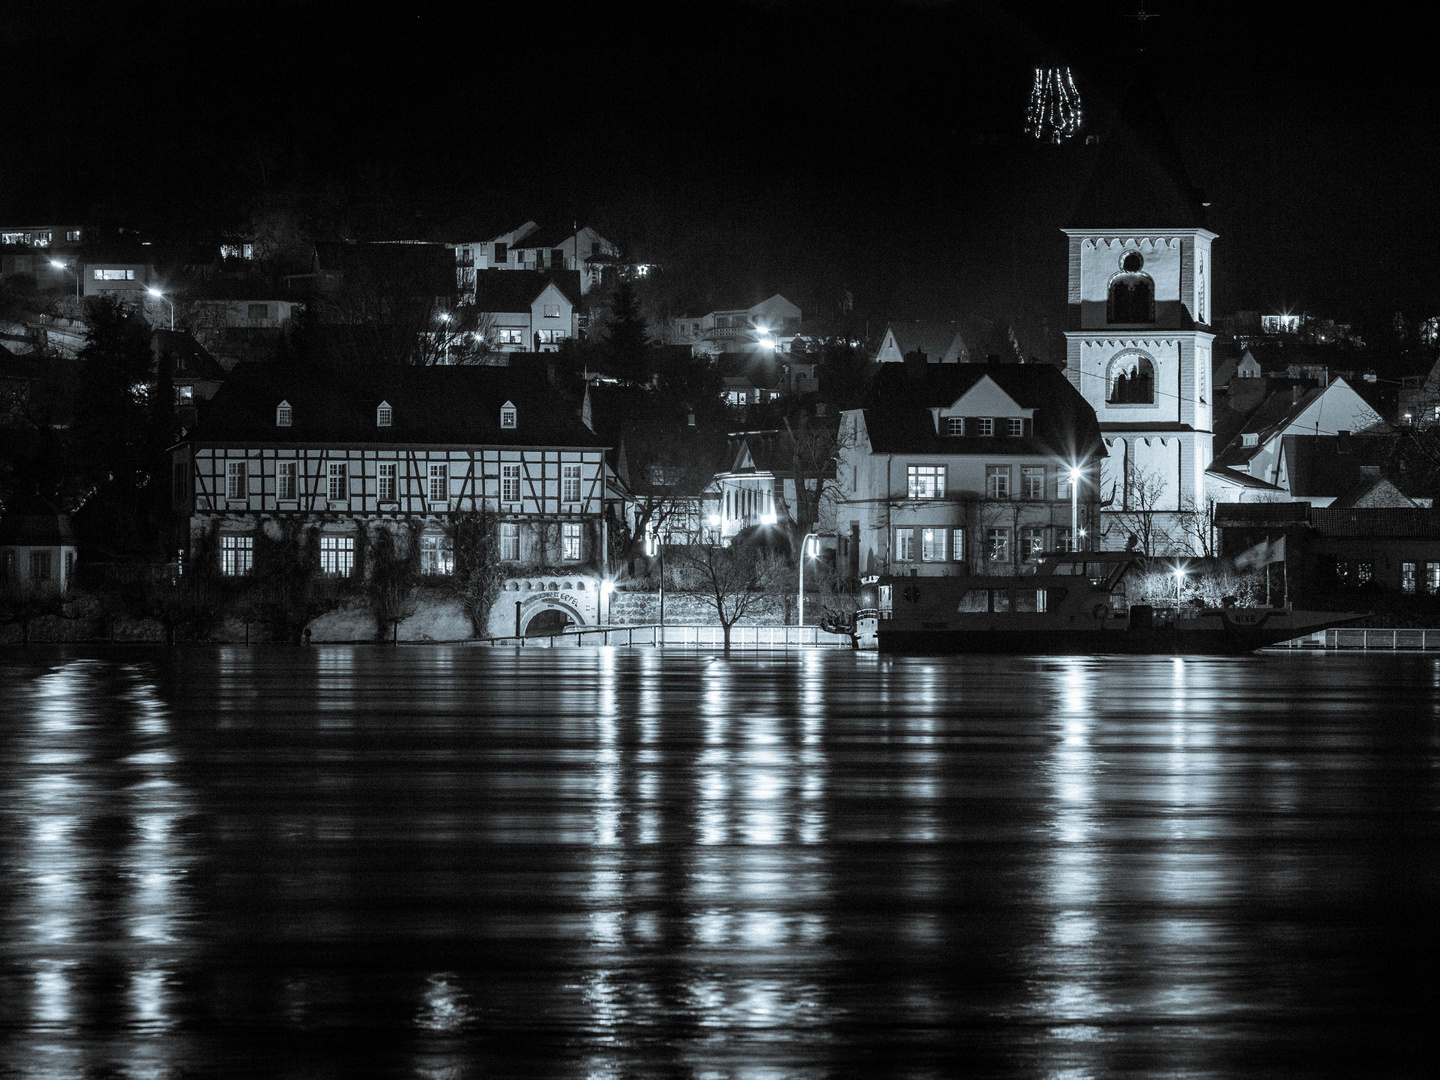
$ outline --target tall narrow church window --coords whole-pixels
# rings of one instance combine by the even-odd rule
[[[1143,273],[1144,258],[1139,252],[1129,251],[1122,257],[1120,272],[1112,278],[1109,286],[1107,310],[1107,321],[1111,323],[1130,324],[1154,322],[1154,285],[1150,277]]]

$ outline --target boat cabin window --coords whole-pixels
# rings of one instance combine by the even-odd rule
[[[989,611],[989,589],[970,589],[961,595],[957,610],[961,612],[979,613]]]
[[[997,612],[1009,612],[1012,606],[1011,599],[1011,595],[1009,591],[996,590],[991,590],[992,607],[992,611]]]

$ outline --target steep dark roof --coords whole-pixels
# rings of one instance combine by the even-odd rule
[[[916,365],[908,364],[879,365],[863,410],[873,451],[884,453],[993,454],[1003,449],[1006,454],[1046,454],[1067,460],[1107,457],[1094,410],[1056,367],[1046,364],[996,364]],[[929,409],[936,407],[948,407],[987,375],[1022,408],[1035,410],[1033,434],[1023,438],[966,436],[954,437],[938,434]]]
[[[216,359],[186,331],[155,330],[152,340],[152,346],[158,359],[168,356],[173,364],[173,379],[182,380],[223,381],[227,373]]]
[[[581,297],[579,271],[541,271],[496,269],[476,271],[476,310],[483,312],[529,312],[531,306],[548,284],[553,282],[574,306],[579,306]]]
[[[601,441],[580,422],[576,403],[560,395],[539,370],[483,366],[371,368],[336,373],[247,363],[237,366],[213,400],[200,405],[198,421],[188,441],[224,443],[335,443],[545,446],[602,446]],[[517,428],[500,427],[500,408],[507,400],[517,407]],[[376,409],[383,400],[392,407],[392,427],[376,427]],[[276,407],[284,400],[292,407],[292,426],[276,427]]]
[[[1232,467],[1245,465],[1256,456],[1268,441],[1291,424],[1318,397],[1323,393],[1325,388],[1312,388],[1299,395],[1298,401],[1290,389],[1278,391],[1269,395],[1255,410],[1243,418],[1237,429],[1232,429],[1228,422],[1225,429],[1231,432],[1231,437],[1216,456],[1213,463],[1215,467]],[[1256,447],[1243,447],[1244,433],[1255,433],[1258,437]]]
[[[57,511],[34,496],[16,500],[0,522],[0,544],[44,546],[71,545],[76,544],[76,537],[68,515]]]
[[[1394,440],[1383,436],[1348,437],[1344,436],[1287,435],[1282,438],[1289,488],[1294,498],[1334,497],[1339,504],[1350,504],[1381,480],[1380,467],[1387,459]]]
[[[1118,115],[1110,131],[1102,135],[1093,151],[1093,167],[1088,181],[1068,223],[1074,228],[1135,229],[1205,227],[1206,217],[1201,195],[1191,182],[1148,73],[1141,66],[1121,102]]]

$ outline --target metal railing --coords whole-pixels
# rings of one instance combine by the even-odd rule
[[[510,636],[480,639],[467,643],[477,645],[550,648],[615,646],[636,647],[724,648],[724,631],[720,625],[672,625],[644,624],[632,626],[573,627],[562,633],[530,636]],[[731,628],[731,649],[775,649],[809,647],[832,648],[852,648],[849,636],[829,633],[817,626],[737,626]]]
[[[1440,629],[1378,628],[1332,628],[1299,637],[1270,647],[1276,649],[1293,650],[1426,651],[1440,651]]]

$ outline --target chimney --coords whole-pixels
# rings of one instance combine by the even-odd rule
[[[1351,438],[1351,431],[1342,429],[1337,432],[1337,453],[1347,455],[1352,453]]]
[[[1298,383],[1292,383],[1292,406],[1297,405],[1300,398],[1300,388]]]

